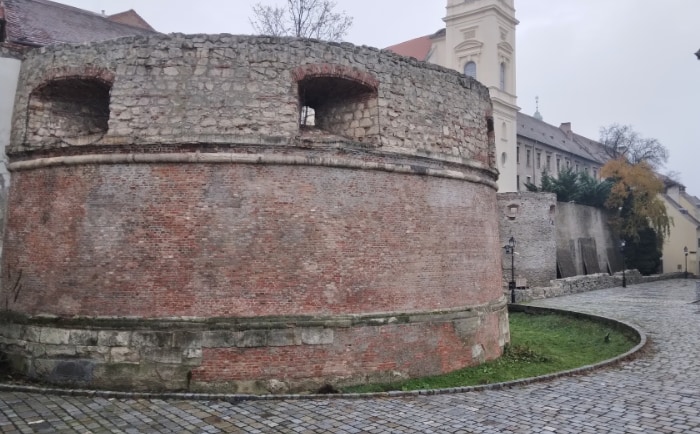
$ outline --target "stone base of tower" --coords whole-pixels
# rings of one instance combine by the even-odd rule
[[[165,321],[80,319],[64,320],[6,318],[0,332],[0,348],[14,371],[42,381],[60,385],[142,391],[181,390],[230,393],[293,393],[314,391],[327,384],[337,387],[368,382],[384,382],[443,373],[498,357],[508,337],[507,311],[504,299],[494,303],[469,309],[433,312],[317,317],[294,317],[220,319],[203,321]]]

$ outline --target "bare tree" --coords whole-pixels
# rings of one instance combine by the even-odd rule
[[[611,158],[616,159],[622,157],[631,164],[636,164],[645,162],[653,168],[658,170],[667,162],[669,155],[668,151],[657,139],[641,137],[631,126],[627,125],[612,124],[610,126],[601,128],[600,133],[600,141],[604,146],[606,151]]]
[[[353,19],[344,12],[334,12],[337,2],[330,0],[286,0],[286,6],[271,6],[258,3],[253,8],[254,17],[250,20],[256,33],[275,36],[292,36],[334,41],[338,41],[343,38],[352,24]]]

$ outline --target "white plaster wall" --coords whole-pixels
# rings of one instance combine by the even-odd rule
[[[2,164],[0,164],[0,174],[4,179],[4,184],[7,188],[9,184],[9,174],[6,167],[6,162],[5,149],[9,145],[11,124],[15,97],[21,63],[21,61],[16,59],[0,57],[0,156],[2,159]]]
[[[489,87],[491,97],[493,102],[496,154],[496,166],[500,173],[498,181],[499,193],[517,191],[516,143],[517,139],[517,113],[520,109],[517,105],[516,66],[516,21],[513,0],[448,0],[445,20],[446,26],[446,38],[435,42],[442,54],[431,61],[446,67],[462,72],[467,61],[474,61],[477,66],[477,80]],[[507,64],[506,71],[505,90],[500,90],[500,62]],[[472,32],[474,37],[468,37]]]

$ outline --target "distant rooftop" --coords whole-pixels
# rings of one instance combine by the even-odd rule
[[[114,39],[125,36],[154,34],[155,30],[133,10],[127,11],[109,16],[99,14],[48,0],[0,0],[0,20],[4,15],[5,25],[5,42],[12,44],[28,46],[42,46],[57,43],[81,43]]]
[[[571,132],[571,124],[562,124],[561,128],[547,123],[534,117],[518,112],[517,117],[517,134],[535,141],[561,150],[580,157],[597,162],[602,165],[610,158],[604,152],[603,145],[598,142],[577,134]]]
[[[445,35],[445,29],[441,29],[435,33],[417,38],[397,44],[385,48],[395,53],[403,56],[416,58],[417,60],[426,61],[429,57],[434,39]]]

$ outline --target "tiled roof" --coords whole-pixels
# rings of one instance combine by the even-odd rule
[[[386,49],[395,53],[403,56],[416,58],[417,60],[426,61],[431,51],[433,39],[444,35],[444,29],[442,29],[433,34],[424,36],[407,41],[387,47]]]
[[[107,18],[111,21],[131,26],[136,27],[155,32],[155,30],[137,13],[132,9],[117,14],[109,15]]]
[[[105,40],[132,35],[148,35],[155,31],[114,21],[105,16],[73,7],[46,0],[2,0],[5,6],[7,42],[31,46],[41,46],[56,43],[80,43]]]
[[[522,136],[545,145],[562,150],[564,152],[602,164],[604,164],[609,158],[605,157],[603,152],[602,147],[599,143],[576,134],[572,134],[570,138],[566,132],[560,128],[539,120],[533,117],[519,112],[517,115],[517,135]]]

